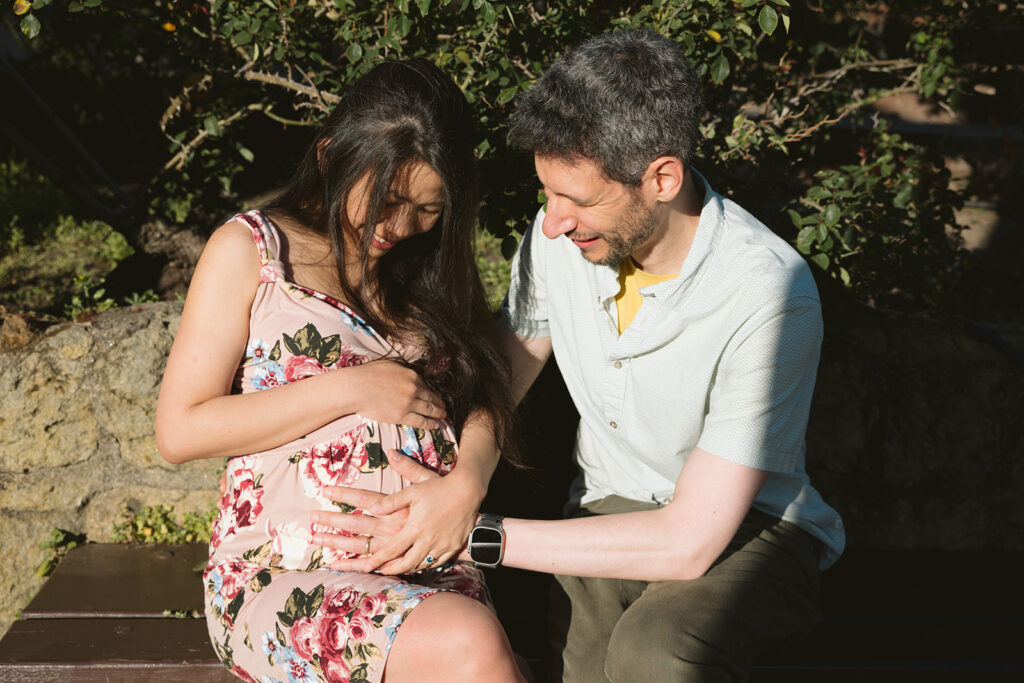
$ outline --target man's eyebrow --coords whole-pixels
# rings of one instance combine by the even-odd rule
[[[565,193],[561,193],[549,190],[548,188],[544,188],[543,192],[547,195],[549,194],[561,196],[580,206],[585,206],[591,203],[570,194]]]

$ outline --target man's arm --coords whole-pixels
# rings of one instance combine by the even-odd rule
[[[657,510],[550,521],[505,519],[506,544],[503,565],[530,570],[571,575],[644,580],[676,580],[696,578],[704,574],[733,538],[767,476],[767,472],[728,461],[698,448],[692,452],[678,477],[672,502]]]

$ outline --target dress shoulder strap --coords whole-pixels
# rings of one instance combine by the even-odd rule
[[[248,212],[237,214],[234,219],[242,222],[249,228],[260,256],[261,268],[260,283],[269,282],[284,279],[283,263],[279,260],[280,248],[280,238],[274,225],[260,210],[253,210]]]

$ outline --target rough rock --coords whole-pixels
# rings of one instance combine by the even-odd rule
[[[808,429],[808,470],[814,483],[845,518],[850,547],[960,550],[983,549],[1024,549],[1024,437],[1020,406],[1024,404],[1024,328],[1016,325],[961,327],[904,316],[887,317],[867,313],[848,319],[826,344]]]
[[[153,416],[164,365],[180,317],[181,303],[154,303],[106,312],[89,322],[56,326],[25,346],[0,355],[0,633],[6,629],[18,610],[26,604],[42,582],[33,573],[47,553],[37,548],[55,526],[86,535],[92,541],[108,541],[123,505],[138,509],[144,505],[173,504],[176,514],[207,511],[216,502],[222,460],[215,459],[178,466],[169,465],[158,455],[153,434]]]
[[[37,513],[12,513],[4,510],[0,517],[0,634],[5,633],[20,610],[30,601],[45,580],[35,576],[35,570],[47,554],[39,548],[39,544],[47,538],[54,527],[71,529],[75,524],[74,513],[41,514]]]

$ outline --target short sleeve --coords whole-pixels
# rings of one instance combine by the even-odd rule
[[[802,461],[805,434],[820,353],[822,330],[820,306],[817,300],[802,298],[775,307],[754,317],[744,326],[723,355],[709,398],[708,412],[698,445],[702,449],[730,461],[767,471],[792,472]]]
[[[534,338],[550,336],[550,332],[545,283],[544,253],[547,246],[541,227],[545,213],[541,210],[531,226],[526,232],[512,261],[510,285],[502,307],[502,318],[505,326],[521,336]]]

